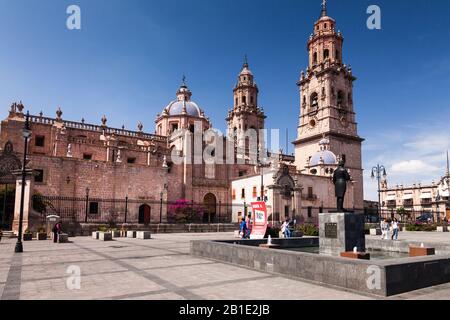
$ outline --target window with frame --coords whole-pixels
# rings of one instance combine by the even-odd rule
[[[92,214],[99,214],[99,203],[94,201],[90,202],[89,203],[89,213]]]
[[[313,187],[308,187],[308,198],[311,199],[312,199],[314,195],[313,194]]]
[[[135,164],[136,162],[136,158],[134,157],[131,157],[127,158],[127,163],[130,164]]]
[[[252,194],[253,198],[256,198],[257,196],[257,188],[255,185],[253,188],[253,193]]]
[[[43,183],[44,181],[44,170],[42,169],[35,169],[37,170],[33,170],[35,171],[34,182],[37,183]]]
[[[45,136],[39,135],[37,137],[36,135],[35,142],[35,146],[38,147],[44,147],[45,145]]]
[[[83,159],[86,160],[92,160],[92,154],[84,153],[83,155]]]
[[[242,188],[241,193],[241,199],[245,199],[245,188]]]

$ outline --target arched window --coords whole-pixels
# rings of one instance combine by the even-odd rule
[[[317,59],[318,57],[317,52],[314,52],[313,57],[313,63],[314,65],[317,64]]]
[[[238,98],[235,99],[235,104],[238,105]]]
[[[338,50],[336,50],[335,55],[335,59],[339,61],[340,59],[341,61],[340,56],[340,51]]]
[[[324,58],[324,59],[328,59],[329,57],[329,49],[325,49],[323,54]]]
[[[345,99],[344,92],[340,90],[339,92],[338,90],[337,101],[337,106],[340,108],[345,106]]]
[[[254,102],[254,97],[252,96],[251,95],[250,100],[251,104],[255,103]]]
[[[242,101],[245,105],[246,103],[246,96],[243,96],[242,99]]]
[[[318,108],[318,95],[315,91],[314,94],[313,92],[310,98],[310,107],[313,109]]]

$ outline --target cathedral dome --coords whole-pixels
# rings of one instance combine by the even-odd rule
[[[179,115],[183,114],[185,109],[187,115],[193,116],[196,117],[200,117],[202,113],[201,109],[200,108],[196,103],[192,101],[188,101],[184,100],[180,101],[176,100],[177,101],[172,101],[165,109],[167,112],[169,116]]]
[[[181,86],[177,91],[176,96],[177,94],[177,99],[169,103],[165,109],[164,108],[163,114],[171,116],[186,115],[196,117],[203,117],[204,114],[202,110],[195,102],[191,100],[192,93],[187,86],[185,81],[185,77],[183,77],[183,81]]]
[[[337,163],[337,159],[334,153],[328,150],[318,151],[315,155],[314,154],[311,158],[310,162],[310,166],[315,166],[320,164],[329,165],[334,165]]]
[[[330,150],[330,140],[324,136],[319,142],[319,145],[320,151],[319,151],[311,157],[310,162],[310,166],[315,166],[320,164],[329,165],[334,165],[337,163],[337,159],[336,155],[332,152]]]

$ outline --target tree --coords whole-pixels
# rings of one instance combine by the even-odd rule
[[[399,207],[401,208],[397,208],[397,214],[401,216],[401,220],[403,221],[404,220],[404,216],[407,215],[409,216],[408,212],[406,211],[404,207]]]

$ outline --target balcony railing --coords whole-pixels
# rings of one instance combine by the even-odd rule
[[[302,195],[301,198],[303,200],[310,201],[314,201],[318,199],[317,195],[311,194],[304,194],[306,195]]]
[[[394,200],[390,201],[387,201],[387,207],[396,207],[396,201]]]
[[[403,202],[403,206],[406,207],[412,207],[414,205],[413,200],[404,200]]]

